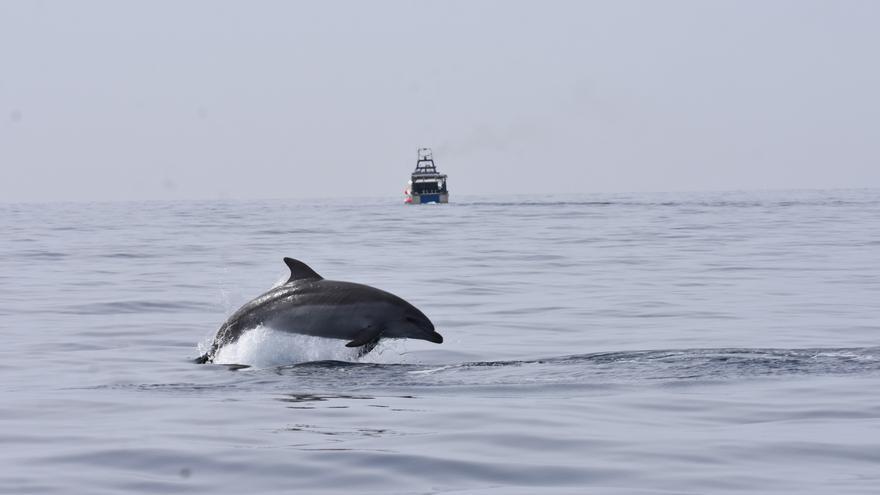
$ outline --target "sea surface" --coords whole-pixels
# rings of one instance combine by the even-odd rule
[[[0,493],[185,493],[582,494],[877,494],[880,482],[880,190],[833,190],[558,196],[456,197],[450,205],[404,206],[399,199],[10,204],[0,206]],[[223,321],[243,303],[286,278],[285,255],[303,260],[326,278],[367,283],[409,299],[433,320],[446,342],[388,341],[360,360],[338,341],[287,336],[272,329],[257,328],[218,364],[193,364]]]

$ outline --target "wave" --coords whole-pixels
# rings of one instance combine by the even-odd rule
[[[315,390],[339,390],[383,387],[502,386],[556,385],[563,386],[579,385],[597,387],[613,384],[688,383],[806,375],[836,375],[869,374],[880,372],[880,347],[859,348],[815,348],[793,349],[761,348],[739,348],[656,350],[605,352],[520,360],[494,360],[439,364],[360,362],[353,358],[312,360],[268,368],[249,368],[258,376],[267,371],[282,377],[295,377],[298,385]],[[229,364],[228,370],[241,370],[249,367]],[[384,359],[390,359],[394,353],[385,353]],[[341,347],[337,344],[326,349]]]
[[[613,201],[574,201],[534,200],[525,199],[521,202],[509,201],[476,201],[472,202],[462,201],[457,203],[462,206],[518,207],[566,207],[571,206],[604,207],[613,206],[636,207],[691,207],[714,208],[778,208],[804,206],[875,206],[880,203],[876,200],[866,200],[860,201],[827,199],[780,201],[776,200],[764,201],[740,201],[732,200],[700,201],[696,200],[684,201],[629,201],[625,200]]]

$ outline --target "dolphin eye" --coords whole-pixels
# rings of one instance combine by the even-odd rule
[[[418,321],[416,318],[409,316],[408,316],[404,319],[407,321],[413,323],[418,323]]]

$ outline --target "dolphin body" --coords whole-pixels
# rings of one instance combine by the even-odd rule
[[[366,285],[340,281],[325,280],[303,262],[290,258],[283,259],[292,272],[287,282],[264,293],[242,306],[220,327],[209,351],[195,360],[199,363],[212,362],[221,347],[235,342],[247,331],[261,325],[285,332],[328,338],[348,340],[346,347],[361,347],[361,356],[371,351],[382,338],[414,338],[442,344],[444,338],[435,331],[433,324],[422,312],[398,296]]]

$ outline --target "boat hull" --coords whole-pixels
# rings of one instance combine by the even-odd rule
[[[416,194],[413,194],[407,197],[406,204],[421,204],[438,203],[443,204],[448,203],[449,193],[437,193],[435,194],[424,194],[420,195]]]

